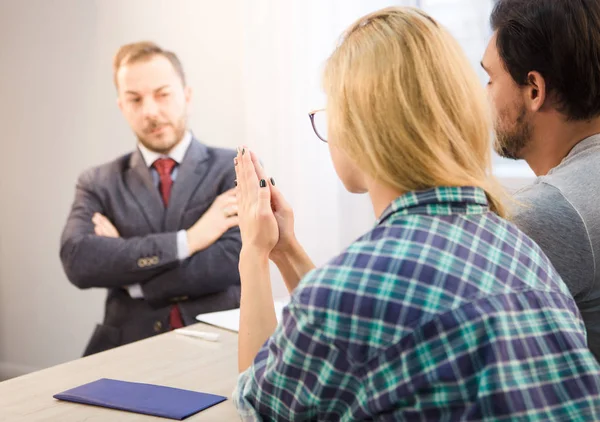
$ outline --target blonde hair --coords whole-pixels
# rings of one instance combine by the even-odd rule
[[[491,121],[485,93],[474,70],[454,38],[434,20],[418,9],[406,7],[391,7],[370,14],[358,20],[345,33],[340,43],[326,64],[324,75],[324,87],[327,97],[327,110],[330,141],[344,150],[355,163],[372,177],[402,192],[425,190],[440,186],[474,186],[482,188],[486,192],[491,210],[501,216],[505,216],[505,209],[502,203],[504,192],[491,173]]]

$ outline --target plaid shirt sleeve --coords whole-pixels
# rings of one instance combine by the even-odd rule
[[[307,307],[292,297],[290,304],[284,309],[282,321],[275,332],[258,353],[252,366],[240,375],[233,398],[239,413],[244,421],[262,420],[319,420],[320,406],[327,404],[329,414],[337,391],[342,390],[349,392],[358,388],[351,374],[346,369],[350,367],[343,354],[335,347],[333,338],[327,337],[322,328],[322,322],[317,320]],[[344,405],[341,399],[338,404]]]

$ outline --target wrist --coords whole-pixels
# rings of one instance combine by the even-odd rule
[[[256,264],[268,265],[269,257],[269,252],[260,249],[252,246],[242,246],[240,253],[239,265],[241,267],[248,263],[255,265]]]
[[[289,241],[279,245],[270,253],[270,259],[278,266],[286,262],[293,260],[293,257],[298,255],[301,247],[294,235]]]
[[[186,231],[186,238],[188,247],[188,251],[190,256],[195,254],[199,249],[198,245],[194,236],[194,234],[192,228],[191,228],[187,230]]]

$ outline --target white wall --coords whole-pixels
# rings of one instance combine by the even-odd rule
[[[135,141],[116,107],[111,65],[113,55],[121,44],[142,39],[153,40],[179,53],[196,96],[190,124],[196,135],[214,145],[231,147],[243,142],[243,107],[239,94],[242,88],[241,57],[242,17],[241,0],[204,1],[198,0],[59,0],[1,0],[0,6],[0,140],[3,151],[0,177],[0,379],[79,357],[92,330],[103,314],[104,291],[79,291],[69,283],[63,273],[58,256],[59,237],[72,200],[77,176],[84,168],[104,162],[132,149]]]

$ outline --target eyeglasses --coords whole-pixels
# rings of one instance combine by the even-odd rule
[[[326,143],[327,141],[327,118],[325,109],[321,109],[312,111],[308,114],[311,121],[312,126],[315,133],[320,140]]]

